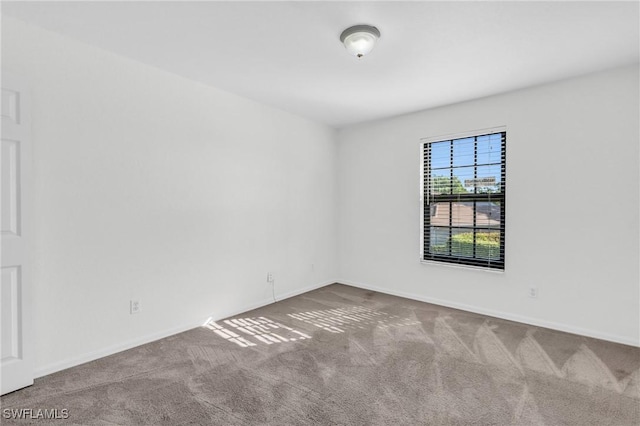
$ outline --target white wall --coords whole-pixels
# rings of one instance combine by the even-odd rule
[[[276,295],[282,297],[334,281],[337,269],[343,282],[471,310],[634,344],[639,344],[638,208],[639,202],[638,67],[622,69],[354,127],[338,133],[326,127],[71,40],[3,16],[2,21],[2,69],[25,78],[31,85],[35,182],[34,324],[37,374],[44,374],[190,327],[211,316],[218,318],[269,302],[266,271],[276,273]],[[503,274],[419,263],[419,138],[501,125],[508,126],[507,269]],[[129,315],[129,299],[141,299],[142,313]],[[539,299],[526,298],[528,285],[539,287]],[[571,192],[562,192],[561,180]]]
[[[267,270],[275,273],[277,297],[332,282],[336,265],[335,177],[336,157],[335,132],[329,128],[292,115],[71,40],[3,16],[2,21],[2,70],[24,77],[31,87],[32,103],[35,219],[34,290],[36,373],[40,375],[202,323],[209,315],[218,318],[269,302],[272,292],[266,281]],[[129,315],[129,299],[140,298],[142,313]]]
[[[632,344],[639,345],[639,281],[639,73],[637,65],[520,91],[389,119],[342,130],[338,135],[339,181],[339,276],[343,282],[497,316]],[[507,176],[506,271],[501,273],[419,263],[419,138],[507,125]],[[538,286],[540,297],[531,300],[526,294],[530,285]]]

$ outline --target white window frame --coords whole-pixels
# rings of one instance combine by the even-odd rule
[[[479,270],[496,273],[503,273],[506,269],[506,253],[503,254],[504,258],[504,264],[502,269],[490,268],[484,266],[470,265],[461,263],[445,262],[424,258],[424,227],[425,201],[424,197],[425,193],[424,182],[424,148],[425,144],[436,142],[477,136],[486,134],[507,132],[507,126],[499,126],[453,133],[443,134],[421,138],[418,145],[419,151],[419,166],[420,170],[419,197],[420,212],[419,219],[420,222],[419,227],[419,259],[420,263],[428,265],[436,265],[448,267],[467,269]],[[504,230],[506,236],[506,226]]]

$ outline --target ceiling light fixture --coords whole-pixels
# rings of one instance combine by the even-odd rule
[[[375,27],[367,25],[357,25],[346,29],[341,34],[340,39],[349,53],[359,58],[361,58],[372,50],[377,40],[380,36],[380,31]]]

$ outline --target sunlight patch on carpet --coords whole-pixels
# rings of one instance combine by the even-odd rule
[[[203,327],[210,329],[219,336],[242,347],[248,347],[255,346],[259,343],[269,345],[278,343],[293,342],[300,340],[310,339],[311,336],[287,326],[264,317],[255,317],[253,318],[239,318],[224,320],[223,325],[211,320],[206,323]]]
[[[381,328],[393,327],[397,327],[420,324],[420,322],[410,318],[403,318],[399,316],[389,314],[385,312],[372,310],[365,307],[357,306],[340,308],[325,310],[319,310],[293,314],[286,314],[290,317],[307,323],[323,329],[332,333],[343,333],[348,329],[358,328],[363,329],[373,326]]]

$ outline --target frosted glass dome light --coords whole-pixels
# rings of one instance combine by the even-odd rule
[[[357,25],[346,29],[341,34],[340,39],[349,53],[359,58],[361,58],[372,50],[377,40],[380,36],[379,30],[375,27],[367,25]]]

